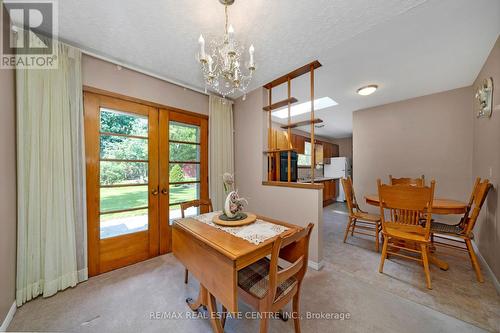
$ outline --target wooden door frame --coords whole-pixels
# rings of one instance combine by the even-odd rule
[[[159,206],[158,197],[152,194],[153,190],[158,189],[158,181],[159,175],[158,164],[153,161],[158,161],[158,110],[153,107],[89,92],[84,92],[85,138],[86,166],[87,204],[88,250],[89,275],[93,276],[155,256],[159,253],[159,241],[158,214]],[[100,237],[100,122],[100,107],[117,110],[148,117],[148,230],[102,239]],[[135,254],[127,257],[122,257],[115,259],[109,257],[109,262],[104,261],[102,254],[113,252],[119,253],[126,249],[127,245],[145,244],[147,241],[148,247],[141,250],[135,247],[130,250]]]
[[[187,124],[195,125],[200,127],[200,199],[209,199],[208,162],[208,121],[206,117],[180,112],[176,109],[168,108],[162,108],[159,110],[160,128],[169,128],[169,122],[174,121]],[[169,218],[169,181],[168,177],[161,177],[160,184],[160,190],[167,189],[167,195],[160,195],[160,207],[168,207],[168,210],[164,209],[160,209],[160,254],[170,253],[172,249],[171,243],[172,233]],[[169,151],[169,132],[165,131],[160,134],[160,151],[159,156],[160,170],[160,174],[165,175],[169,175],[169,164],[170,160]]]
[[[157,150],[151,147],[151,141],[148,146],[149,153],[157,154],[155,158],[159,161],[156,166],[156,178],[154,183],[151,178],[151,172],[148,180],[149,198],[150,204],[152,187],[156,183],[160,192],[154,209],[158,218],[156,230],[152,230],[155,235],[156,241],[150,243],[148,257],[171,252],[171,229],[168,216],[169,208],[168,195],[161,195],[161,188],[169,188],[168,173],[169,152],[168,137],[168,131],[160,131],[162,125],[166,122],[167,130],[169,120],[176,120],[180,122],[198,123],[201,129],[200,145],[205,145],[206,149],[200,149],[200,199],[209,199],[208,164],[208,116],[132,97],[88,86],[83,86],[85,122],[84,126],[85,132],[85,138],[87,202],[88,254],[89,276],[94,276],[105,272],[99,267],[100,237],[100,221],[99,216],[100,194],[100,178],[88,175],[99,175],[100,161],[100,112],[89,112],[89,108],[94,110],[98,109],[101,98],[107,101],[112,100],[118,104],[109,108],[127,111],[129,103],[133,103],[141,109],[147,107],[153,113],[152,109],[156,109],[156,122],[150,119],[149,123],[157,127],[156,144]],[[143,238],[145,233],[149,233],[149,227],[148,231],[140,232],[121,236],[125,242],[137,235]],[[89,196],[89,189],[93,190],[99,195]],[[162,154],[166,160],[166,164],[161,162]],[[120,262],[116,265],[123,266],[128,265]],[[137,262],[148,258],[138,258]],[[159,209],[167,206],[167,210]],[[161,175],[167,175],[167,177],[158,177]],[[132,113],[138,113],[135,109]]]

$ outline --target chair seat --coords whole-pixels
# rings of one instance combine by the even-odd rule
[[[421,234],[414,232],[412,232],[401,230],[397,228],[389,226],[386,226],[386,232],[390,237],[394,237],[399,239],[408,240],[419,242],[429,242],[429,240],[425,238],[425,236]]]
[[[431,232],[436,233],[441,233],[455,235],[462,235],[463,233],[463,229],[458,225],[451,225],[443,223],[436,222],[432,222],[431,227]]]
[[[269,289],[269,275],[270,259],[264,258],[238,271],[238,283],[239,287],[256,297],[260,299],[264,298]],[[298,281],[294,276],[282,282],[278,287],[275,299],[276,301],[284,295],[296,285]]]
[[[371,214],[359,211],[354,213],[354,217],[358,219],[359,219],[372,222],[380,222],[381,220],[380,216],[379,215]]]

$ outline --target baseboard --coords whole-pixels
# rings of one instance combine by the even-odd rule
[[[498,295],[500,295],[500,284],[497,278],[492,270],[480,252],[478,247],[474,240],[472,240],[472,245],[475,252],[482,265],[482,267],[486,267],[487,272],[493,282],[494,285],[496,289]]]
[[[316,262],[309,260],[308,263],[308,267],[309,267],[317,271],[321,270],[321,269],[324,265],[324,261]]]
[[[17,309],[16,302],[17,301],[14,301],[2,324],[0,327],[0,332],[6,332],[7,329],[10,324],[11,320],[12,320]]]

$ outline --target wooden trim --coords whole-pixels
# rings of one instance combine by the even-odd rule
[[[319,190],[324,188],[324,184],[322,183],[299,183],[289,182],[269,181],[263,181],[261,185],[268,186],[287,187],[296,188],[315,189]]]
[[[274,80],[264,85],[263,87],[267,89],[273,88],[284,83],[289,79],[293,79],[309,72],[310,72],[311,68],[316,69],[322,66],[320,62],[317,60],[314,61],[297,69]]]
[[[264,107],[263,108],[264,111],[270,111],[289,105],[287,104],[292,104],[298,102],[298,99],[294,97],[290,97],[286,99]]]
[[[170,164],[201,164],[201,161],[169,161]]]
[[[167,110],[194,116],[206,119],[208,119],[208,115],[198,113],[177,108],[157,103],[148,101],[141,99],[124,95],[117,93],[85,85],[83,87],[83,91],[111,97],[120,99],[144,105],[161,109],[167,109]]]
[[[161,208],[159,214],[159,250],[160,254],[165,254],[171,251],[171,229],[169,219],[169,209],[164,209],[164,207],[169,207],[169,148],[169,114],[168,110],[160,109],[159,114],[159,125],[160,129],[164,129],[159,132],[159,167],[160,177],[159,184],[160,192],[159,196],[160,206]],[[166,191],[166,195],[162,194]]]
[[[281,149],[267,150],[262,153],[268,154],[284,152],[288,152],[295,151],[297,150],[293,148],[289,149]]]
[[[149,171],[148,175],[149,191],[148,203],[149,209],[148,213],[152,215],[149,218],[148,234],[149,238],[149,257],[153,257],[159,255],[159,212],[160,208],[159,203],[159,180],[160,176],[159,171],[159,130],[160,132],[159,123],[159,110],[154,107],[149,107],[149,131],[148,135],[149,139],[148,144]],[[156,194],[152,193],[156,190]]]
[[[173,143],[186,144],[196,145],[200,145],[200,143],[198,142],[181,141],[177,140],[169,140],[169,143]]]
[[[323,120],[318,118],[314,118],[316,119],[302,121],[288,124],[289,125],[282,125],[281,128],[284,129],[289,129],[298,127],[310,124],[315,125],[313,124],[322,123],[323,121]]]
[[[100,129],[99,100],[99,96],[84,92],[84,120],[85,142],[86,170],[86,186],[87,196],[86,200],[87,206],[87,228],[88,242],[87,247],[89,277],[99,274],[99,244],[100,236],[99,221],[100,191],[99,164],[100,154],[99,150],[100,142],[100,137],[99,133]],[[91,196],[89,193],[95,193]]]
[[[132,208],[117,210],[107,211],[99,212],[100,215],[104,215],[116,213],[120,213],[139,210],[146,209],[150,208],[148,207],[150,206],[143,206],[141,207]]]
[[[150,161],[148,160],[141,160],[123,159],[101,159],[98,161],[103,162],[119,162],[136,163],[147,163]]]
[[[136,183],[132,184],[118,184],[104,185],[100,185],[100,188],[109,188],[126,187],[144,186],[146,186],[150,183]]]
[[[169,185],[177,185],[188,184],[201,183],[201,180],[197,180],[195,181],[191,181],[175,182],[169,182]]]
[[[116,136],[129,138],[140,139],[148,140],[149,138],[144,136],[130,135],[118,133],[106,132],[102,132],[101,130],[100,135],[109,136]]]

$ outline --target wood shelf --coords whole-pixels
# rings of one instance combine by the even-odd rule
[[[316,117],[316,119],[312,120],[307,120],[289,124],[290,125],[285,125],[281,126],[281,128],[286,129],[290,128],[294,128],[306,125],[313,124],[321,123],[324,121]]]
[[[273,104],[269,106],[264,107],[263,110],[266,111],[271,111],[288,105],[288,103],[292,104],[298,102],[298,101],[296,98],[292,97],[291,98],[280,101]]]
[[[262,153],[268,154],[271,153],[290,152],[295,152],[296,150],[295,148],[291,148],[289,149],[279,149],[267,150]]]
[[[292,80],[293,79],[307,73],[311,71],[311,65],[316,69],[322,66],[320,62],[316,60],[316,61],[313,62],[299,68],[270,82],[265,85],[264,84],[264,88],[269,89],[275,87],[284,83],[288,81],[288,79]]]

